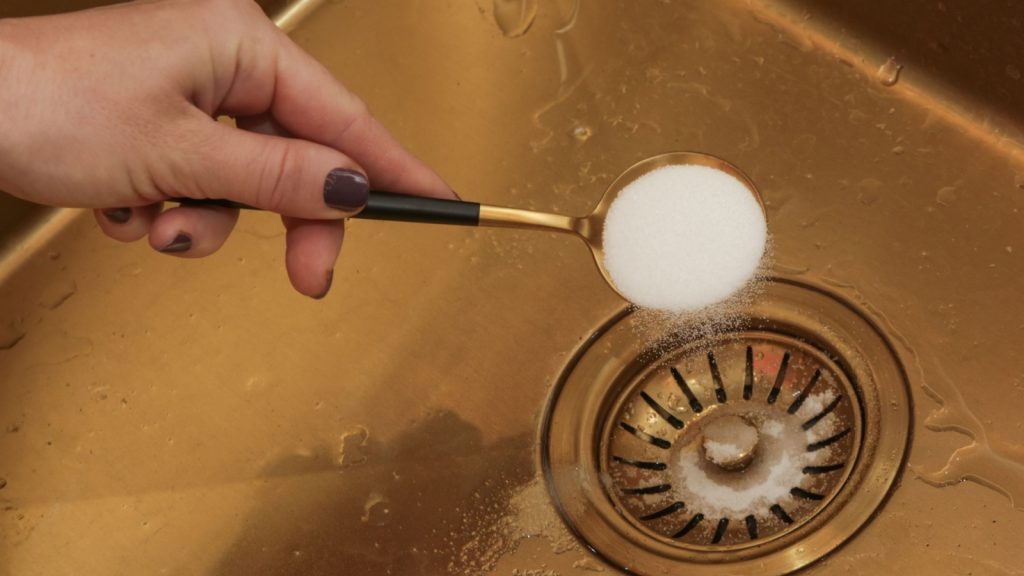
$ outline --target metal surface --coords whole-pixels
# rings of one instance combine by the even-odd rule
[[[293,294],[283,271],[283,235],[274,216],[247,213],[221,253],[198,262],[173,259],[103,238],[89,215],[65,210],[40,222],[0,257],[0,574],[587,574],[614,569],[580,545],[564,526],[547,493],[538,458],[541,417],[556,380],[590,335],[621,310],[622,303],[595,274],[585,249],[571,238],[546,234],[356,222],[349,228],[331,296],[318,303]],[[1018,353],[1024,294],[1024,159],[1020,127],[1024,36],[1018,7],[992,0],[825,3],[807,1],[528,2],[518,11],[483,0],[459,2],[345,0],[325,3],[294,25],[292,36],[365,100],[388,127],[469,200],[565,214],[586,214],[618,173],[638,160],[671,150],[701,150],[730,160],[756,181],[768,211],[776,274],[823,285],[869,312],[906,367],[914,400],[913,438],[905,472],[879,513],[846,544],[806,569],[805,573],[1015,573],[1024,562],[1019,536],[1024,525],[1024,453],[1020,412],[1024,377]],[[4,2],[0,14],[19,6],[44,11],[67,4]]]

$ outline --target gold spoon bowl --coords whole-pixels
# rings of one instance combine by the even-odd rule
[[[622,190],[642,176],[657,169],[669,166],[695,165],[713,168],[731,175],[744,185],[757,201],[762,213],[766,215],[764,203],[754,183],[738,168],[726,161],[710,154],[695,152],[671,152],[647,158],[636,163],[619,175],[609,186],[590,214],[580,217],[573,217],[564,215],[496,206],[480,205],[478,226],[505,227],[544,230],[574,234],[583,240],[590,249],[598,269],[610,287],[626,300],[614,283],[605,264],[604,236],[603,231],[608,212]]]

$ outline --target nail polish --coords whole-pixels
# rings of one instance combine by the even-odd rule
[[[337,168],[329,172],[325,180],[323,194],[325,204],[333,208],[343,210],[356,210],[362,208],[367,202],[369,191],[369,185],[365,176],[359,172],[341,168]]]
[[[324,298],[329,292],[331,288],[333,281],[333,269],[329,269],[326,274],[326,284],[322,292],[317,295],[312,296],[316,300],[320,300]]]
[[[132,210],[129,208],[125,208],[111,208],[102,210],[102,214],[110,221],[117,224],[123,224],[128,222],[132,215]]]
[[[167,253],[178,253],[188,251],[192,246],[192,240],[186,233],[179,233],[174,239],[174,240],[159,251]]]

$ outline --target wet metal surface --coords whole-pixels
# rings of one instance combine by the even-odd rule
[[[354,221],[328,299],[317,303],[292,293],[283,269],[283,235],[273,215],[246,214],[221,253],[201,261],[171,259],[103,238],[89,215],[64,211],[0,255],[0,574],[469,574],[568,575],[615,571],[580,546],[559,519],[539,470],[538,431],[552,385],[583,340],[622,308],[577,240],[547,234]],[[826,286],[866,310],[891,340],[908,372],[915,413],[908,468],[878,516],[844,546],[805,571],[810,574],[906,572],[1008,574],[1021,569],[1024,496],[1024,370],[1018,350],[1024,319],[1024,139],[1020,131],[1024,63],[1020,11],[1006,2],[862,3],[845,11],[797,1],[529,2],[482,0],[460,2],[327,0],[292,27],[292,36],[365,100],[388,127],[468,199],[582,216],[619,172],[640,159],[670,150],[698,150],[725,158],[750,175],[764,197],[774,241],[775,273]]]

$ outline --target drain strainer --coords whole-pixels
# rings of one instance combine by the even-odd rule
[[[853,306],[819,288],[777,279],[751,311],[746,327],[700,343],[644,346],[633,314],[623,314],[590,340],[565,371],[545,424],[544,466],[554,497],[571,528],[608,561],[631,573],[663,574],[686,567],[700,574],[734,573],[749,568],[763,574],[784,574],[816,560],[841,544],[873,515],[898,475],[909,436],[910,404],[905,374],[882,332]]]

